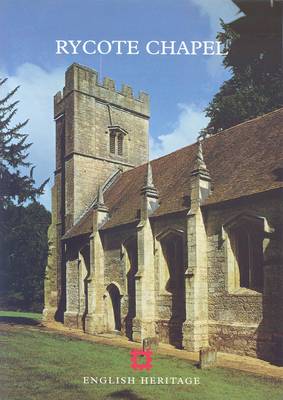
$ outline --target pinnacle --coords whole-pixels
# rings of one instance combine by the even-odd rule
[[[145,179],[145,183],[141,190],[141,193],[147,196],[152,197],[158,197],[158,193],[154,185],[153,181],[152,168],[150,162],[148,162],[147,166],[147,170]]]
[[[202,146],[202,142],[199,140],[198,139],[197,146],[197,152],[196,157],[194,163],[193,170],[191,171],[191,175],[202,175],[208,177],[209,177],[209,172],[206,166],[204,159]]]
[[[96,200],[94,207],[94,209],[105,211],[109,210],[105,204],[104,199],[103,190],[101,186],[98,187],[98,188]]]

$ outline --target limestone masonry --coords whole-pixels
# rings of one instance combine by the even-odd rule
[[[283,166],[283,108],[241,124],[149,163],[148,150],[149,97],[143,92],[136,99],[131,88],[125,85],[118,91],[113,80],[105,77],[103,84],[99,83],[96,71],[74,63],[67,70],[63,92],[58,92],[54,99],[54,114],[56,126],[56,159],[55,182],[52,192],[52,224],[49,229],[50,252],[46,271],[44,318],[62,320],[66,326],[79,328],[90,334],[114,332],[127,336],[131,340],[139,342],[147,338],[153,338],[185,350],[196,351],[210,346],[214,349],[262,358],[278,363],[283,363],[283,268],[282,264]]]

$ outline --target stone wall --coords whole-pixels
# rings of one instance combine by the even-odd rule
[[[79,299],[79,287],[80,285],[78,267],[79,269],[78,260],[76,259],[67,262],[66,271],[67,298],[66,307],[66,311],[64,315],[64,321],[66,326],[77,328],[78,326],[78,321]]]
[[[283,278],[280,263],[282,252],[279,232],[282,227],[280,211],[280,198],[269,194],[269,196],[261,195],[248,199],[209,208],[203,211],[208,241],[208,326],[209,344],[221,351],[229,352],[277,361],[276,354],[280,357],[283,336],[282,287]],[[131,224],[112,229],[100,231],[104,254],[104,280],[99,283],[101,296],[105,293],[110,284],[116,285],[121,296],[121,332],[131,338],[134,330],[142,332],[142,327],[151,322],[140,319],[132,320],[140,309],[136,307],[129,317],[130,304],[133,299],[129,293],[130,247],[134,244],[133,251],[137,253],[133,269],[133,277],[139,278],[135,283],[135,297],[138,292],[142,299],[134,299],[134,303],[139,300],[143,305],[147,304],[145,299],[149,296],[147,279],[152,276],[154,280],[154,316],[155,334],[161,342],[170,343],[182,348],[182,338],[185,343],[191,339],[189,330],[183,329],[186,322],[173,318],[174,310],[172,293],[164,287],[170,276],[163,268],[167,268],[162,251],[162,241],[167,240],[174,240],[174,235],[187,238],[186,221],[187,217],[183,212],[152,219],[145,235],[153,235],[154,239],[151,251],[152,255],[152,263],[146,266],[147,270],[154,272],[146,277],[140,274],[138,262],[140,249],[137,239],[137,231],[141,228]],[[230,219],[244,213],[264,217],[270,231],[266,232],[264,262],[264,293],[248,289],[242,289],[235,292],[227,290],[227,265],[226,238],[223,233],[223,225]],[[184,279],[190,279],[186,277],[187,244],[185,239],[183,243],[183,265]],[[68,276],[69,281],[69,289],[78,294],[78,289],[73,282],[75,275]],[[67,314],[66,322],[72,326],[72,314]],[[137,284],[141,285],[143,278],[142,291],[139,291]],[[150,236],[145,236],[143,240],[150,242]]]
[[[160,342],[173,344],[179,342],[181,337],[182,321],[180,320],[177,324],[172,315],[172,305],[174,309],[176,301],[172,293],[166,287],[170,278],[169,268],[164,253],[164,246],[166,239],[170,241],[177,237],[182,241],[182,259],[180,267],[183,271],[183,278],[185,282],[185,271],[187,267],[186,258],[187,258],[186,235],[186,219],[184,218],[184,214],[173,214],[171,215],[166,215],[160,218],[156,218],[152,222],[153,233],[155,238],[154,247],[155,290],[156,304],[156,312],[155,316],[156,320],[156,334],[158,337]]]
[[[131,265],[131,260],[129,260],[131,248],[132,247],[133,252],[137,253],[137,242],[136,227],[132,225],[126,225],[126,226],[110,230],[102,231],[103,245],[105,253],[105,260],[104,269],[105,273],[104,278],[104,290],[106,291],[108,286],[112,284],[116,285],[120,291],[121,299],[121,332],[131,338],[132,332],[132,327],[129,327],[129,318],[133,318],[134,315],[129,316],[129,312],[132,308],[130,303],[131,299],[131,293],[129,293],[129,279],[133,278],[132,286],[134,283],[134,275],[137,269],[137,265]],[[136,264],[136,259],[132,261]],[[131,269],[134,270],[131,274]]]
[[[146,232],[152,232],[155,238],[154,247],[150,251],[152,254],[152,264],[145,266],[152,271],[154,276],[154,316],[152,321],[155,326],[155,334],[164,342],[169,343],[174,341],[174,337],[173,333],[175,321],[172,320],[172,294],[161,288],[160,279],[161,275],[165,273],[164,269],[169,269],[165,263],[162,255],[161,242],[165,237],[174,235],[183,236],[184,252],[182,270],[185,275],[186,263],[186,235],[185,233],[186,225],[183,213],[182,215],[171,215],[156,219],[151,222],[151,229]],[[124,227],[103,231],[102,230],[103,244],[105,255],[105,262],[104,269],[105,273],[104,280],[104,285],[105,291],[109,284],[114,283],[119,287],[122,296],[121,301],[122,333],[126,333],[126,319],[129,309],[129,294],[128,292],[129,266],[127,266],[128,250],[128,244],[130,240],[137,241],[137,229],[135,226],[125,225]],[[148,288],[146,283],[142,292],[142,303],[145,304],[146,292]],[[134,274],[138,274],[138,265],[134,265]],[[137,248],[137,260],[138,258],[138,252],[143,250]],[[138,282],[134,282],[136,290]],[[182,328],[180,322],[179,331]],[[146,280],[148,277],[141,277]],[[149,240],[148,236],[145,240]]]
[[[282,207],[279,196],[270,193],[251,197],[250,199],[244,199],[209,208],[206,212],[206,221],[208,240],[208,284],[209,304],[208,308],[209,324],[209,334],[210,344],[218,347],[222,351],[231,352],[270,359],[274,358],[276,344],[280,342],[279,338],[283,333],[282,325],[283,321],[282,302],[283,298],[282,291],[282,248],[280,240],[280,230],[282,233]],[[223,231],[223,226],[230,218],[245,213],[265,218],[271,232],[264,233],[264,289],[263,293],[256,291],[242,288],[234,292],[227,289],[227,242],[228,238]]]

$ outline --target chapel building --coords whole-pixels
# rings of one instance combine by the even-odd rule
[[[56,126],[56,159],[55,182],[52,192],[52,224],[49,229],[50,251],[46,272],[44,318],[62,320],[66,326],[78,328],[90,334],[118,333],[138,342],[149,337],[157,337],[160,341],[185,350],[196,351],[208,346],[215,346],[218,350],[257,357],[276,362],[283,362],[283,267],[282,263],[283,169],[283,108],[233,127],[153,161],[148,161],[149,96],[142,92],[136,99],[131,88],[125,85],[117,92],[113,79],[105,78],[103,84],[99,83],[96,71],[74,63],[66,72],[64,91],[56,94],[54,100],[54,114]]]

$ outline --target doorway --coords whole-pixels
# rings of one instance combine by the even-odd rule
[[[110,332],[121,331],[121,297],[120,292],[118,288],[115,284],[111,283],[107,288],[106,293],[104,297],[105,304],[106,326],[106,331]]]

